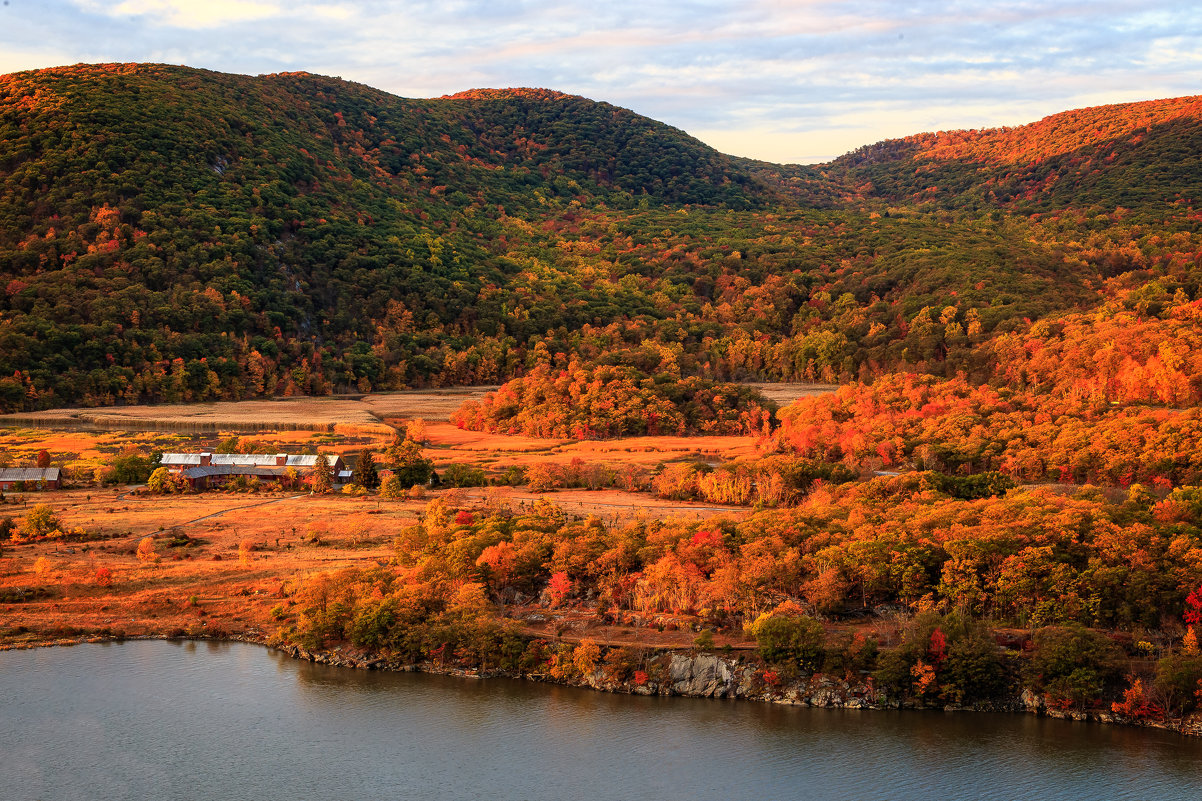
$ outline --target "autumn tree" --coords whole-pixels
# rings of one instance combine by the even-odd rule
[[[153,537],[146,536],[140,540],[136,550],[136,555],[139,560],[145,563],[152,563],[157,562],[159,558],[156,552]]]
[[[384,498],[391,500],[396,500],[405,499],[407,492],[407,488],[398,476],[394,474],[383,481],[380,494]]]
[[[22,533],[31,537],[45,536],[59,529],[62,523],[48,504],[39,504],[31,508],[22,524]]]

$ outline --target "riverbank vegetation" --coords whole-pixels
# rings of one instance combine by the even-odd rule
[[[567,673],[565,651],[531,635],[527,622],[569,607],[609,625],[660,626],[685,621],[710,648],[718,639],[752,636],[770,681],[789,683],[819,672],[859,681],[868,675],[891,698],[960,705],[1013,699],[1026,688],[1057,708],[1135,708],[1139,715],[1192,713],[1198,702],[1202,672],[1192,627],[1200,605],[1202,538],[1196,489],[1178,491],[1161,500],[1136,487],[1122,503],[1110,503],[1091,490],[1072,496],[1015,489],[1003,496],[964,501],[939,491],[928,476],[916,475],[815,492],[797,509],[759,513],[741,521],[603,523],[598,519],[569,519],[549,503],[523,513],[454,516],[439,498],[428,504],[421,523],[398,534],[393,569],[348,570],[319,576],[295,588],[296,619],[276,636],[316,650],[345,641],[388,658],[456,660],[458,665],[527,673]],[[1132,707],[1127,695],[1136,684],[1154,701]],[[613,660],[640,663],[635,654],[618,653]],[[880,624],[881,617],[903,621],[898,628]],[[614,649],[600,648],[591,661],[608,657]]]

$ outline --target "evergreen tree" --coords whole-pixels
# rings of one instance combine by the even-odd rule
[[[331,490],[333,481],[333,471],[328,460],[323,454],[319,454],[315,462],[312,480],[312,488],[315,493],[322,494],[329,492]]]
[[[359,454],[355,469],[352,474],[352,483],[361,486],[365,489],[370,490],[376,489],[380,483],[373,451],[365,448]]]

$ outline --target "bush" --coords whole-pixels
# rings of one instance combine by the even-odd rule
[[[154,539],[148,536],[141,539],[136,551],[137,558],[141,561],[149,563],[158,562],[158,556],[155,551]]]
[[[826,632],[819,621],[807,617],[787,615],[764,615],[753,624],[752,632],[758,642],[760,656],[769,663],[794,665],[803,672],[812,673],[820,669],[825,658]]]
[[[1121,677],[1124,664],[1123,654],[1111,640],[1103,635],[1075,624],[1063,627],[1048,627],[1038,630],[1033,637],[1034,650],[1026,672],[1026,680],[1032,688],[1045,694],[1050,703],[1063,707],[1075,706],[1082,708],[1099,700],[1108,689],[1113,687]]]
[[[1180,715],[1188,714],[1197,709],[1202,701],[1202,654],[1183,652],[1161,659],[1157,665],[1155,684],[1155,690],[1166,711],[1175,712]]]
[[[483,469],[474,468],[467,465],[451,464],[444,469],[440,477],[441,482],[451,487],[461,488],[466,487],[481,487],[487,484],[487,478]]]

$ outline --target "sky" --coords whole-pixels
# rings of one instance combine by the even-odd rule
[[[819,163],[875,141],[927,131],[1023,124],[1057,112],[1086,106],[1202,93],[1202,11],[1195,0],[1000,0],[996,2],[905,0],[677,0],[673,2],[613,0],[362,0],[3,0],[0,10],[0,74],[83,62],[161,62],[250,75],[299,70],[345,78],[407,97],[432,97],[472,88],[526,86],[549,88],[617,104],[684,130],[723,152],[782,163]]]

